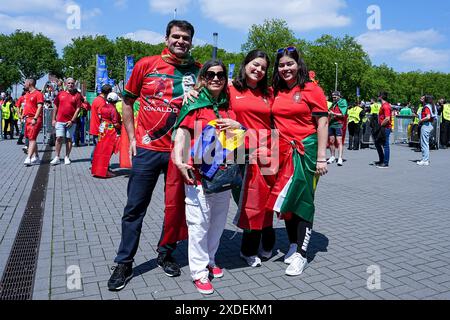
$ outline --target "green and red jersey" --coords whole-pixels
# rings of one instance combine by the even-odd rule
[[[171,148],[172,133],[172,129],[175,124],[182,105],[183,98],[185,93],[191,90],[196,82],[198,73],[201,66],[190,59],[181,62],[171,55],[167,48],[158,56],[144,57],[136,63],[131,76],[124,90],[124,95],[133,98],[140,98],[140,105],[135,132],[137,147],[149,149],[154,151],[165,152],[170,152]]]
[[[317,124],[314,116],[328,116],[328,108],[325,96],[321,87],[314,83],[310,82],[305,84],[305,88],[296,87],[290,90],[281,90],[275,98],[272,108],[275,126],[279,131],[281,137],[288,141],[301,141],[307,137],[317,132]]]
[[[341,98],[337,102],[333,103],[330,109],[333,113],[338,114],[343,116],[344,117],[336,118],[332,116],[331,116],[329,120],[329,127],[334,128],[343,128],[345,124],[345,117],[347,114],[348,104],[346,100]]]

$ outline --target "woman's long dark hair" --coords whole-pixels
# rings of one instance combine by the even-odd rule
[[[279,91],[283,89],[288,89],[287,83],[280,76],[278,71],[279,63],[280,59],[285,56],[289,57],[296,61],[298,65],[298,71],[297,76],[296,85],[303,89],[307,82],[311,82],[308,69],[303,59],[300,55],[297,49],[289,50],[286,48],[281,52],[277,54],[275,62],[273,75],[273,79],[272,83],[275,97]]]
[[[221,60],[211,59],[206,62],[202,67],[199,72],[197,83],[195,87],[196,91],[204,87],[202,80],[206,80],[205,75],[209,68],[217,66],[221,66],[226,75],[228,75],[226,66],[224,64]],[[224,87],[222,91],[226,93],[227,93],[228,81],[228,76],[226,76],[225,79]]]
[[[257,58],[265,59],[267,63],[267,67],[266,72],[264,76],[257,84],[257,88],[261,91],[264,96],[268,96],[268,72],[267,72],[269,68],[270,62],[268,55],[263,51],[259,50],[251,50],[247,55],[241,64],[237,78],[232,82],[234,87],[241,92],[246,89],[249,88],[246,81],[246,71],[245,69],[248,63]]]

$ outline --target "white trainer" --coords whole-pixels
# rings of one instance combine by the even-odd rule
[[[60,158],[57,156],[53,157],[55,158],[49,163],[54,166],[60,164]]]
[[[292,263],[294,254],[297,252],[298,245],[295,243],[291,243],[288,251],[286,255],[285,254],[284,263],[286,264],[290,264]]]
[[[32,164],[31,163],[31,159],[28,157],[27,157],[24,162],[24,165],[27,166],[31,166]]]
[[[66,165],[70,165],[71,163],[71,162],[70,158],[66,156],[64,159],[64,164]]]
[[[306,258],[302,257],[300,253],[296,253],[292,256],[294,257],[291,264],[286,268],[285,274],[289,276],[297,276],[302,274],[308,263]]]
[[[337,159],[333,156],[332,156],[328,159],[327,163],[330,164],[334,163],[336,160]]]
[[[417,165],[422,166],[428,166],[430,165],[429,161],[425,161],[421,160],[422,161],[418,161],[417,164]]]
[[[339,158],[337,162],[338,167],[339,166],[343,166],[343,159],[341,158]]]
[[[246,261],[249,266],[254,267],[260,267],[261,265],[261,261],[259,257],[255,256],[245,256],[241,251],[240,256],[241,258]]]
[[[38,165],[40,164],[40,160],[39,157],[33,156],[35,157],[31,158],[31,164],[34,165]]]

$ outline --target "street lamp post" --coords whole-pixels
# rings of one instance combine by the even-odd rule
[[[213,33],[213,44],[214,42],[213,46],[212,59],[217,59],[217,52],[218,48],[217,50],[218,37],[218,33],[214,32],[216,33]]]
[[[335,87],[335,91],[337,91],[338,85],[338,64],[339,63],[335,62],[336,68],[336,72]]]

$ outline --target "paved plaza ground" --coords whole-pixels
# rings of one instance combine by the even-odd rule
[[[61,165],[50,168],[38,261],[32,298],[40,300],[98,299],[105,300],[211,299],[215,300],[348,299],[450,299],[450,150],[431,151],[431,167],[419,167],[412,161],[420,159],[420,155],[405,145],[392,145],[391,166],[387,171],[368,165],[377,158],[376,150],[346,151],[344,167],[330,166],[328,175],[320,180],[316,196],[316,218],[308,252],[309,266],[301,276],[292,278],[284,274],[286,267],[282,260],[289,244],[283,222],[275,222],[277,239],[273,257],[259,268],[250,268],[238,257],[242,233],[240,229],[233,239],[236,228],[231,222],[237,207],[231,204],[228,221],[217,255],[217,263],[224,268],[224,278],[212,280],[216,293],[206,297],[197,292],[191,281],[187,261],[187,245],[185,241],[180,244],[175,256],[182,267],[182,275],[176,278],[168,278],[157,265],[155,249],[160,235],[163,213],[163,181],[161,176],[144,221],[140,245],[134,262],[134,277],[123,291],[109,292],[106,285],[120,240],[120,222],[126,200],[128,171],[118,168],[118,156],[112,157],[112,168],[119,175],[111,180],[91,178],[89,157],[92,147],[73,148],[72,165]],[[24,155],[16,141],[7,140],[0,143],[0,275],[3,274],[38,168],[23,166]],[[80,270],[82,287],[74,287],[71,281],[74,270]],[[46,146],[41,144],[39,148],[42,153]]]

